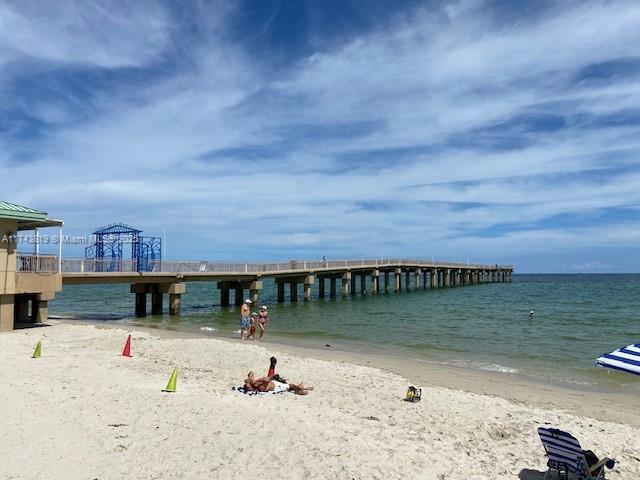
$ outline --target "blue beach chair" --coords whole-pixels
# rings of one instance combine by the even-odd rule
[[[585,455],[593,456],[592,452],[584,451],[575,437],[568,433],[557,429],[540,427],[538,433],[545,449],[548,460],[547,466],[550,467],[544,478],[547,479],[553,470],[557,471],[559,478],[568,479],[570,473],[574,475],[577,480],[605,480],[604,467],[611,469],[615,466],[615,461],[608,458],[605,458],[590,466]]]

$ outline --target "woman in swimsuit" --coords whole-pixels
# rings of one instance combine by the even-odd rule
[[[258,323],[260,330],[259,338],[260,340],[263,336],[267,326],[269,323],[269,317],[267,309],[267,306],[262,306],[260,309],[258,317]]]
[[[256,379],[254,373],[250,371],[244,383],[244,388],[246,391],[273,392],[290,391],[298,395],[306,395],[313,390],[313,387],[305,386],[301,383],[301,384],[284,383],[275,381],[270,377],[264,377]]]

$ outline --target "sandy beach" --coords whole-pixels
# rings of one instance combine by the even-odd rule
[[[595,394],[564,392],[552,386],[540,388],[499,375],[479,377],[470,372],[430,371],[428,365],[413,374],[396,365],[384,370],[363,364],[374,360],[329,352],[306,355],[303,349],[151,332],[144,330],[52,322],[50,327],[25,329],[1,335],[2,387],[0,392],[2,461],[0,465],[0,478],[135,479],[212,478],[287,478],[379,479],[410,478],[466,480],[504,478],[543,479],[546,461],[535,429],[544,424],[568,430],[598,454],[617,458],[618,464],[606,477],[612,479],[640,478],[640,431],[636,407],[630,400]],[[313,385],[316,389],[309,396],[281,395],[245,396],[232,390],[250,369],[264,375],[270,355],[278,356],[278,372],[289,380]],[[415,405],[402,401],[409,383],[423,387],[423,400]],[[173,367],[180,368],[177,393],[162,393]],[[128,333],[132,334],[132,358],[119,356]],[[42,340],[42,358],[30,359],[36,341]]]

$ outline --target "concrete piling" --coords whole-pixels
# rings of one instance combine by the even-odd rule
[[[342,274],[341,279],[341,288],[342,296],[348,296],[349,294],[349,288],[352,275],[352,273],[350,272],[346,272]]]

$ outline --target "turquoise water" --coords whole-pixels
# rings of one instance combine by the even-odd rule
[[[640,342],[640,275],[514,275],[513,283],[476,285],[460,288],[410,291],[397,294],[368,295],[280,304],[275,303],[275,285],[267,280],[259,303],[269,304],[272,323],[267,335],[279,341],[323,346],[327,344],[341,349],[405,355],[416,359],[526,376],[569,385],[640,392],[640,377],[594,367],[593,362],[598,355],[627,344]],[[129,293],[129,285],[66,286],[51,305],[51,314],[73,316],[209,334],[236,337],[239,324],[238,307],[220,308],[219,292],[213,283],[193,283],[186,286],[181,317],[148,317],[142,320],[133,318],[133,295]],[[529,310],[537,312],[533,320],[528,319]]]

